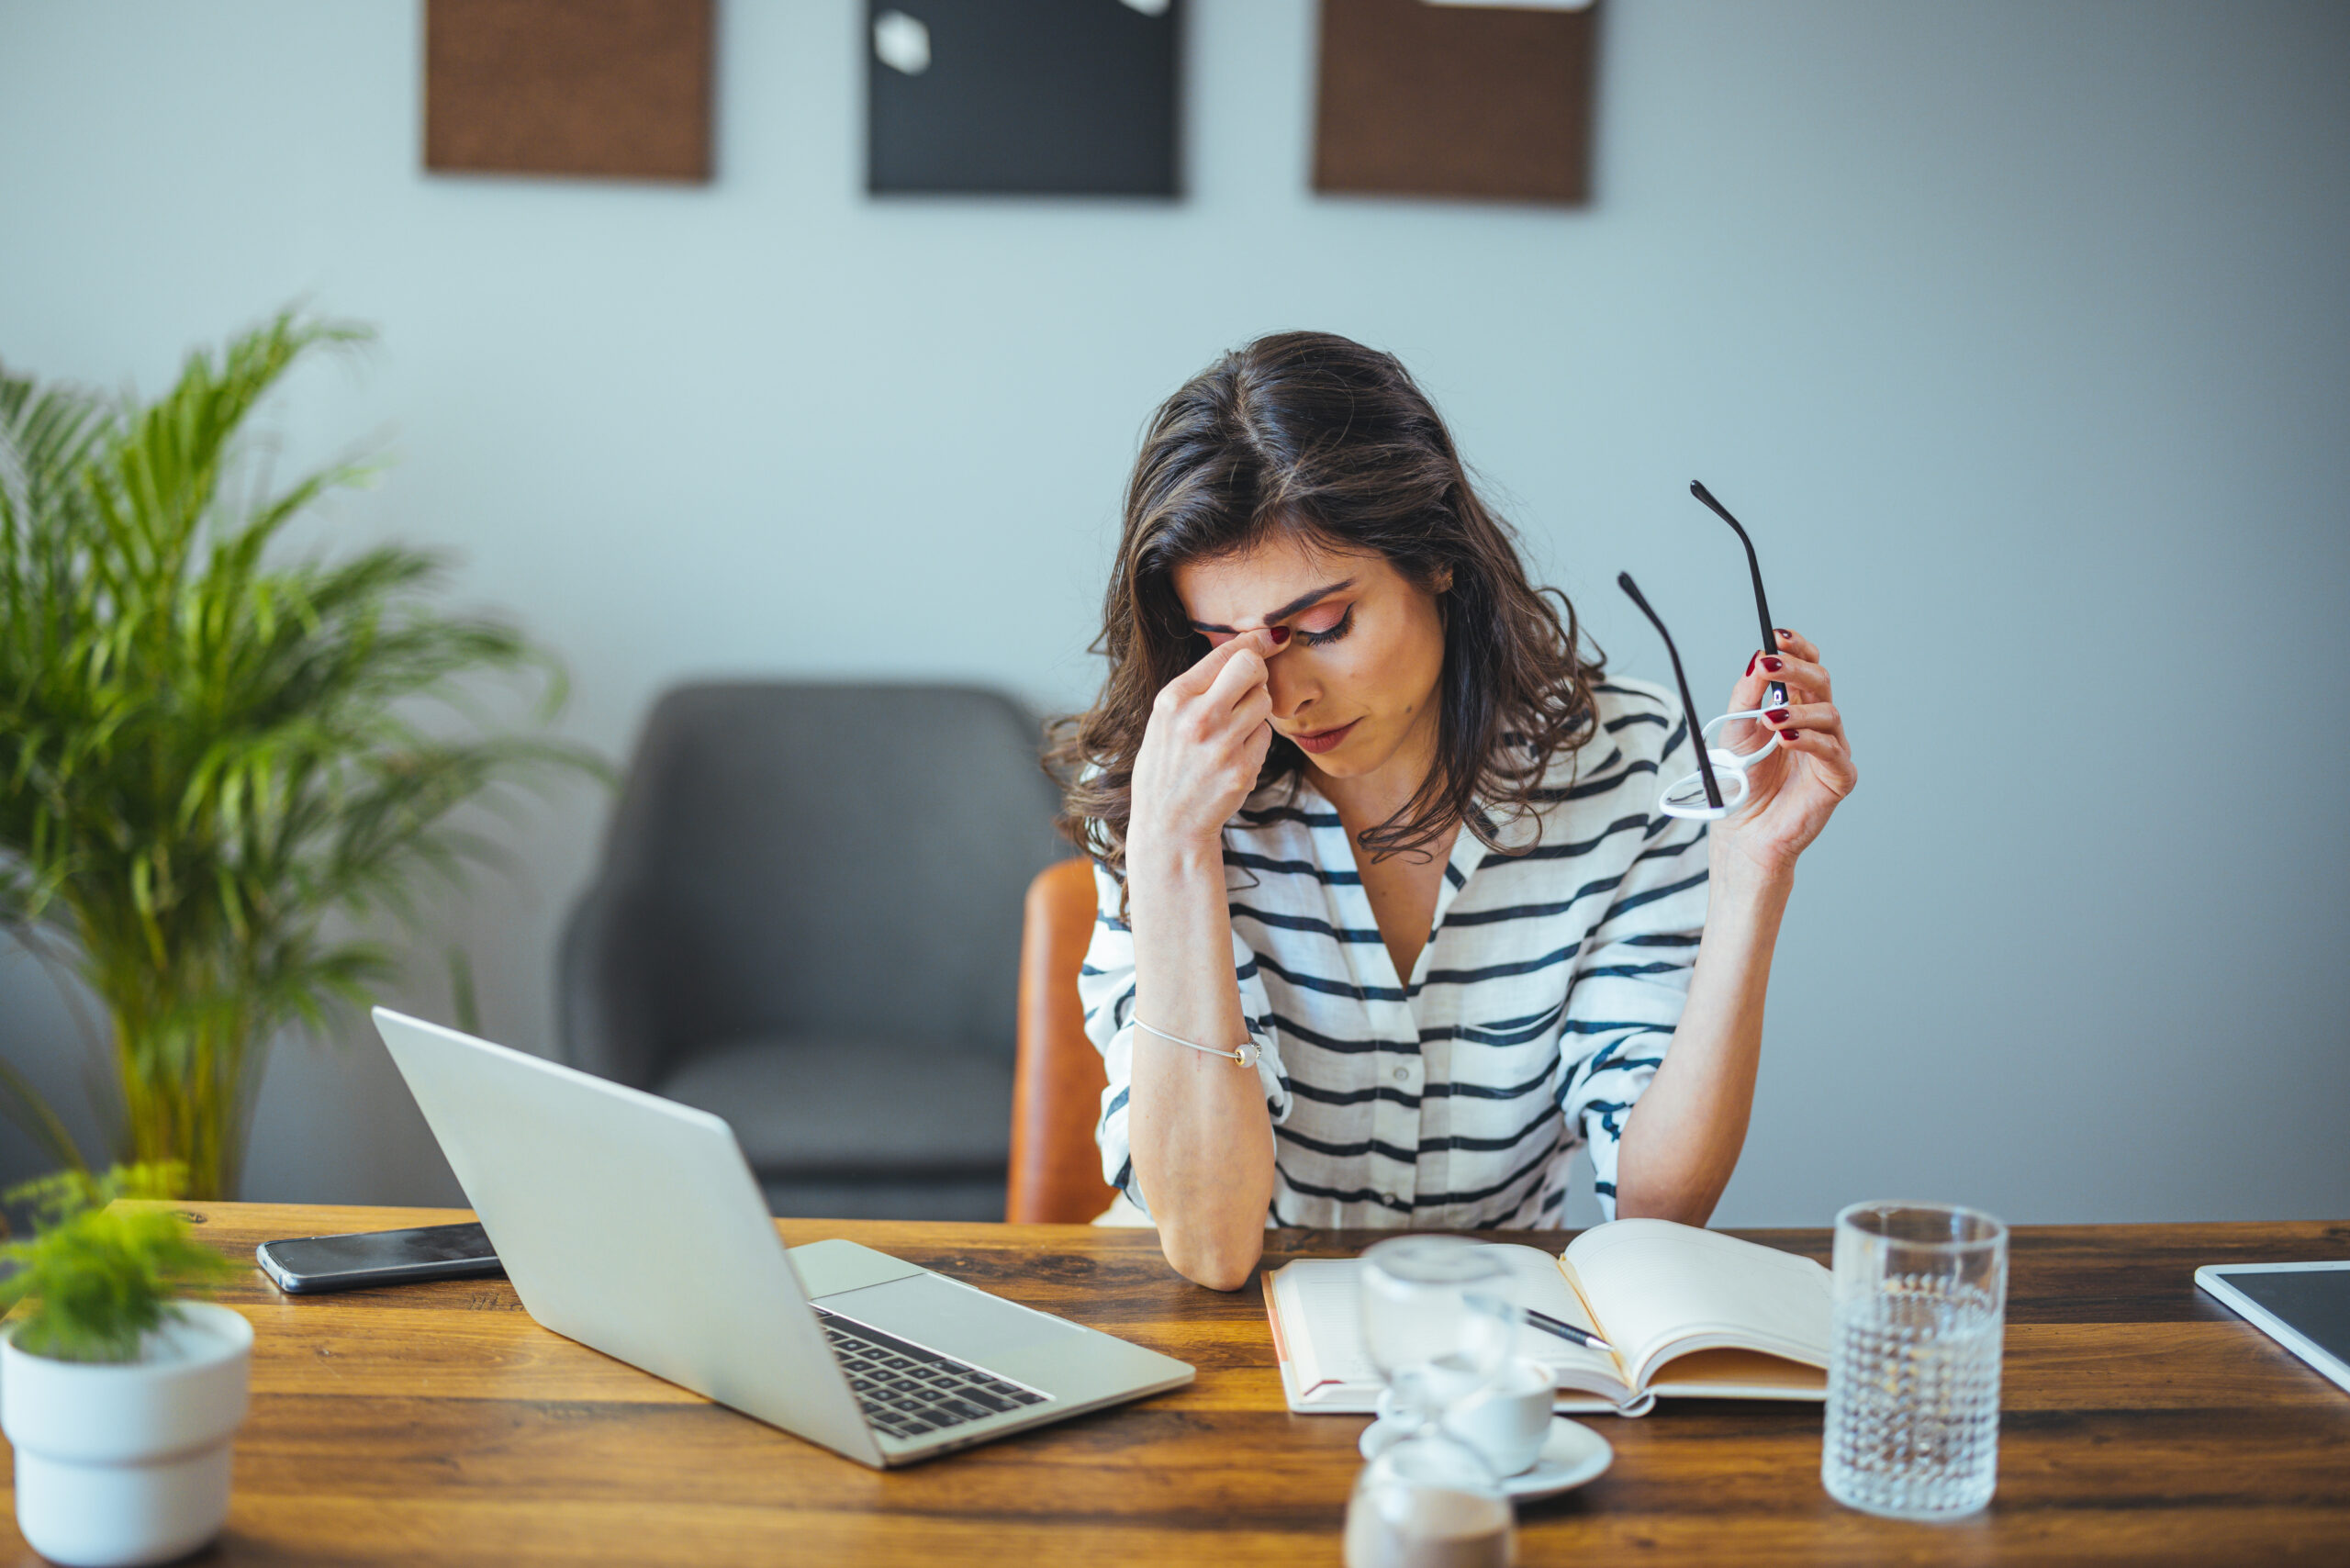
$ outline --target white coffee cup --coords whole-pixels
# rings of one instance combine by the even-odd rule
[[[1554,1392],[1550,1371],[1541,1362],[1516,1357],[1483,1392],[1466,1400],[1444,1416],[1445,1428],[1477,1450],[1501,1477],[1520,1474],[1535,1466],[1548,1435],[1552,1417]]]

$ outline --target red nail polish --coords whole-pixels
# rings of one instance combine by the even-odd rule
[[[1782,724],[1789,718],[1789,711],[1785,708],[1775,708],[1766,711],[1764,717],[1772,724]]]
[[[1756,662],[1762,656],[1759,651],[1754,655],[1751,656],[1749,665],[1745,672],[1749,677],[1752,674]]]
[[[1787,729],[1777,732],[1783,738],[1791,741],[1800,736],[1803,732],[1794,729]]]
[[[1277,647],[1287,641],[1291,633],[1289,628],[1277,626],[1270,629],[1272,643]]]
[[[1794,641],[1794,634],[1785,629],[1774,628],[1775,635],[1780,641],[1790,642]]]
[[[1784,660],[1776,657],[1766,656],[1762,659],[1762,667],[1769,672],[1777,673],[1784,669]]]

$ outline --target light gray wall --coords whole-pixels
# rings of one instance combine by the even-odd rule
[[[1807,859],[1779,961],[1754,1129],[1723,1221],[1811,1223],[1865,1195],[1964,1198],[2024,1220],[2338,1215],[2350,1209],[2344,941],[2350,556],[2341,458],[2350,429],[2350,9],[2336,4],[1615,0],[1606,17],[1596,204],[1582,212],[1313,197],[1306,189],[1315,8],[1305,0],[1204,0],[1191,10],[1185,202],[869,201],[860,192],[860,5],[809,0],[723,8],[718,183],[692,190],[420,174],[418,10],[412,3],[11,4],[0,25],[0,353],[45,374],[156,388],[182,353],[297,296],[384,328],[372,359],[308,376],[281,416],[295,457],[387,431],[402,461],[382,490],[337,508],[338,528],[459,547],[464,599],[511,608],[571,662],[574,733],[619,756],[663,685],[709,672],[934,676],[997,681],[1046,706],[1081,700],[1095,675],[1086,646],[1124,471],[1147,409],[1220,348],[1270,328],[1324,326],[1400,353],[1620,669],[1658,677],[1662,652],[1610,586],[1618,567],[1638,573],[1718,693],[1751,651],[1751,613],[1734,546],[1683,491],[1701,476],[1756,530],[1780,618],[1825,644],[1858,741],[1863,788]],[[372,1043],[280,1054],[249,1187],[262,1197],[422,1199],[454,1192]],[[603,807],[579,793],[514,835],[528,873],[452,911],[449,936],[476,952],[493,1032],[544,1047],[556,925],[591,863]],[[24,965],[0,962],[0,1047],[70,1080],[55,1002]]]

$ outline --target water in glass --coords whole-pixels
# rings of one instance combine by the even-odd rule
[[[1851,1506],[1902,1518],[1970,1514],[1988,1503],[1996,1483],[2003,1316],[1986,1294],[1938,1278],[1890,1281],[1894,1288],[1839,1306],[1831,1361],[1822,1478],[1831,1495]]]
[[[2006,1228],[1978,1211],[1919,1204],[1854,1204],[1838,1216],[1835,1249],[1836,1288],[1822,1457],[1822,1483],[1837,1501],[1867,1512],[1909,1518],[1949,1518],[1973,1512],[1987,1505],[1996,1484],[2006,1271]]]

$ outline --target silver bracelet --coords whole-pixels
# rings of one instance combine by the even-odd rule
[[[1228,1050],[1196,1043],[1155,1028],[1136,1017],[1131,1020],[1136,1027],[1165,1040],[1204,1053],[1233,1060],[1244,1068],[1253,1067],[1258,1059],[1259,1050],[1253,1037],[1236,1049]]]

